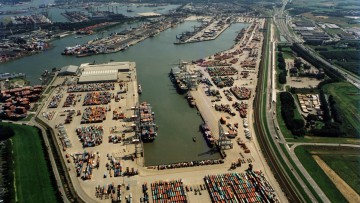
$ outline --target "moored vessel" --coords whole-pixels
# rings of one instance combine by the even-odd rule
[[[155,139],[157,135],[157,127],[155,123],[155,114],[150,110],[152,109],[150,105],[146,102],[142,102],[139,106],[138,111],[139,122],[137,123],[139,124],[138,129],[139,137],[141,138],[142,142],[153,142]]]
[[[190,93],[187,93],[187,94],[186,98],[190,106],[191,107],[195,107],[196,105],[195,100]]]
[[[178,66],[171,68],[171,70],[169,74],[171,80],[176,88],[176,89],[179,94],[183,94],[187,92],[192,88],[196,87],[198,83],[198,82],[202,76],[200,72],[198,71],[191,71],[187,70],[187,62],[180,62]]]
[[[206,123],[204,123],[200,125],[201,132],[202,132],[208,145],[210,146],[208,147],[213,147],[215,143],[215,139],[214,139],[208,126]]]

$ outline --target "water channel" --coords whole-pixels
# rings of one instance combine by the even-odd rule
[[[199,59],[230,48],[233,44],[238,31],[247,26],[247,24],[234,24],[215,40],[206,42],[181,45],[174,45],[175,38],[176,34],[191,30],[194,25],[198,25],[198,22],[186,22],[174,28],[169,29],[152,38],[147,39],[144,41],[131,47],[125,51],[106,55],[98,55],[89,57],[81,58],[59,55],[66,46],[74,46],[103,35],[105,36],[112,32],[118,32],[133,25],[121,25],[111,28],[107,32],[75,39],[73,35],[52,42],[53,48],[45,52],[0,65],[0,72],[20,72],[25,73],[32,84],[36,84],[40,82],[38,79],[43,71],[55,67],[59,68],[70,64],[77,65],[89,62],[103,63],[111,60],[118,61],[135,61],[137,66],[138,79],[143,88],[143,93],[140,97],[140,100],[149,102],[153,107],[156,117],[156,122],[159,127],[158,136],[154,142],[145,144],[145,165],[153,165],[186,161],[199,160],[220,158],[219,154],[214,152],[208,148],[204,139],[199,131],[199,126],[202,121],[196,110],[190,107],[183,95],[178,95],[168,76],[170,69],[181,60],[189,61]],[[197,142],[193,142],[192,137],[197,136]]]

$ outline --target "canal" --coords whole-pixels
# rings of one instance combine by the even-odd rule
[[[32,84],[36,84],[40,82],[38,79],[44,70],[50,70],[54,67],[60,68],[69,64],[78,65],[89,62],[104,63],[111,60],[118,61],[135,61],[137,66],[138,79],[143,88],[143,93],[140,97],[140,101],[147,101],[152,105],[156,118],[156,122],[159,127],[158,132],[158,136],[154,142],[144,144],[145,152],[145,165],[151,165],[187,161],[221,158],[219,154],[211,150],[207,145],[199,130],[199,125],[203,122],[195,109],[189,107],[184,95],[178,95],[168,76],[171,68],[177,64],[180,60],[189,61],[199,59],[230,48],[233,44],[238,31],[247,26],[247,24],[234,24],[223,33],[216,40],[198,43],[179,45],[174,45],[175,38],[176,34],[191,30],[194,25],[198,25],[198,22],[186,22],[174,28],[169,29],[152,38],[147,39],[144,41],[131,47],[125,51],[106,55],[98,55],[89,57],[81,58],[59,55],[65,47],[83,43],[91,39],[98,37],[105,36],[112,32],[118,32],[126,28],[133,27],[137,25],[121,25],[111,28],[106,32],[75,39],[73,35],[52,42],[53,48],[43,53],[27,57],[4,64],[0,64],[0,72],[20,72],[25,73]],[[197,137],[197,142],[193,142],[192,137]]]

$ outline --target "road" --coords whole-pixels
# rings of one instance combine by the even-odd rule
[[[302,145],[323,146],[331,146],[354,147],[360,147],[359,145],[344,144],[324,143],[304,143],[286,142],[286,141],[283,135],[280,130],[275,130],[278,125],[276,117],[273,112],[276,112],[276,105],[272,105],[267,112],[267,124],[274,140],[279,150],[281,155],[289,166],[292,166],[284,155],[280,147],[281,143],[285,145],[292,144],[291,148],[287,147],[286,148],[291,158],[294,162],[296,166],[300,171],[316,192],[323,202],[330,202],[330,201],[314,180],[303,166],[295,154],[294,149],[298,146]],[[283,16],[285,7],[288,1],[284,0],[283,5],[279,10],[275,12],[273,19],[278,28],[283,36],[291,43],[297,43],[300,47],[300,48],[309,53],[318,60],[323,63],[327,66],[335,70],[340,72],[346,79],[349,82],[358,88],[360,88],[359,83],[360,80],[347,72],[331,64],[322,58],[316,53],[312,50],[306,47],[302,44],[302,40],[292,32],[290,31],[288,26]],[[309,190],[295,170],[292,170],[292,172],[302,186],[305,191],[309,196],[312,202],[317,202],[313,195]],[[274,60],[275,50],[269,50],[273,55],[270,59]],[[266,103],[270,106],[270,95],[269,95]],[[269,79],[273,73],[269,72]],[[277,84],[271,83],[271,85],[275,85]],[[275,70],[273,67],[272,69],[274,72]],[[274,86],[271,88],[274,89]]]
[[[310,53],[308,54],[315,58],[323,64],[331,69],[339,72],[348,82],[352,84],[359,89],[360,89],[360,77],[355,75],[352,73],[336,66],[332,64],[323,58],[317,53],[313,50],[307,47],[303,44],[303,40],[300,37],[290,30],[289,25],[288,25],[284,16],[285,10],[285,8],[288,2],[288,0],[283,0],[283,4],[281,8],[278,10],[275,8],[275,13],[273,17],[273,19],[279,30],[284,38],[290,43],[294,43],[298,44],[300,48],[304,51]]]
[[[266,130],[267,122],[262,122],[267,119],[262,117],[267,115],[266,114],[262,115],[263,105],[264,102],[269,103],[264,100],[264,95],[266,98],[270,98],[270,94],[268,97],[267,95],[269,88],[271,88],[268,84],[264,82],[268,76],[272,71],[265,72],[263,67],[267,67],[267,64],[263,64],[260,68],[258,76],[259,80],[256,90],[256,94],[254,102],[254,128],[256,132],[256,136],[262,151],[271,169],[284,192],[288,198],[289,202],[304,202],[304,198],[298,195],[299,193],[292,180],[285,171],[284,167],[279,160],[279,158],[269,142],[269,136]],[[266,59],[272,48],[271,43],[268,43],[271,45],[265,46],[264,44],[264,49],[262,53],[263,57],[262,63],[268,63],[267,59]],[[272,29],[268,29],[268,33],[269,31],[272,39]],[[269,59],[271,65],[271,55]],[[266,80],[271,83],[271,79]],[[270,41],[267,37],[265,40]],[[268,69],[271,70],[271,68]]]

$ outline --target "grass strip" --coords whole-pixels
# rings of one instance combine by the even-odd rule
[[[34,203],[45,202],[50,203],[61,202],[57,197],[58,193],[54,186],[57,184],[53,182],[54,180],[46,159],[44,158],[46,153],[43,145],[41,136],[37,129],[30,126],[18,125],[6,123],[0,123],[0,125],[11,127],[15,134],[12,138],[13,144],[13,151],[15,170],[15,175],[16,195],[18,202]]]
[[[332,203],[333,202],[348,202],[325,173],[319,166],[313,158],[311,154],[308,152],[307,147],[303,146],[299,146],[295,148],[295,153],[298,158],[304,167],[322,190]]]

